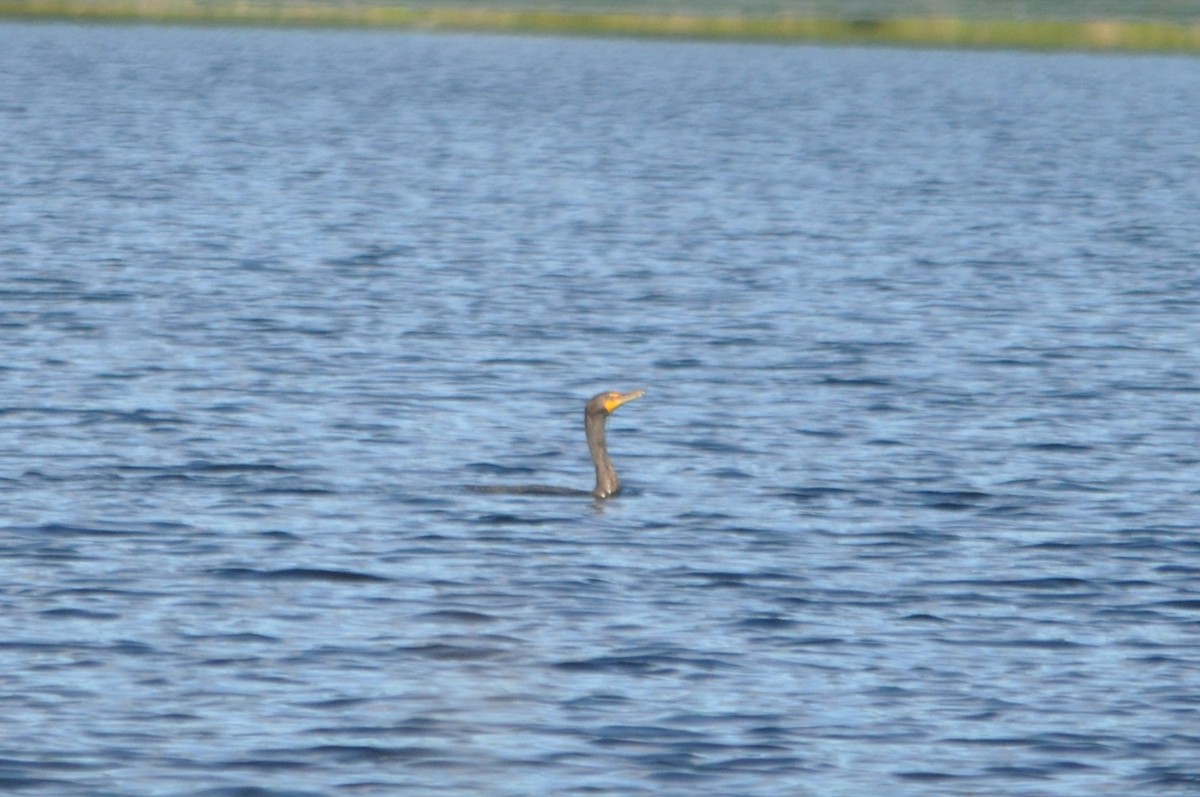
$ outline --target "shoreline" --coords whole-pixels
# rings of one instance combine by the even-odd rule
[[[673,12],[575,12],[552,10],[367,5],[347,6],[313,3],[262,5],[239,1],[203,3],[192,0],[118,0],[109,3],[84,0],[0,0],[0,20],[48,20],[105,23],[143,23],[248,26],[332,27],[678,39],[906,46],[910,47],[1010,49],[1099,52],[1200,53],[1200,23],[1105,19],[1075,20],[1016,19],[1008,20],[950,17],[914,17],[854,19],[784,15],[772,16],[708,15]]]

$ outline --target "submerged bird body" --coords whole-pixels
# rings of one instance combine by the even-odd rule
[[[609,415],[622,405],[644,395],[646,391],[638,389],[629,393],[610,391],[599,394],[587,402],[584,415],[586,439],[596,472],[596,483],[593,491],[588,491],[546,486],[490,486],[477,489],[486,492],[500,492],[568,496],[581,496],[590,495],[599,499],[609,498],[619,493],[621,488],[620,482],[606,447],[606,423]]]

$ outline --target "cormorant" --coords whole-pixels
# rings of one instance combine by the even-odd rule
[[[609,391],[598,394],[587,402],[584,415],[586,439],[595,468],[596,480],[594,489],[590,491],[536,485],[508,486],[498,485],[472,488],[480,492],[578,496],[590,495],[599,499],[605,499],[619,494],[621,487],[620,482],[606,447],[606,423],[608,416],[623,404],[643,396],[646,391],[640,389],[627,393]]]

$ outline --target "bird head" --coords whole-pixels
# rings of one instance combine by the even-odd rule
[[[610,391],[599,394],[591,399],[586,406],[586,415],[591,416],[607,416],[624,404],[645,395],[645,390],[639,389],[628,393],[622,393],[614,391]]]

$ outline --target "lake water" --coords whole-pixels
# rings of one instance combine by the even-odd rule
[[[17,794],[193,796],[655,794],[770,795],[1175,795],[1200,791],[1200,69],[1186,58],[906,51],[385,33],[0,24],[0,708],[0,784]],[[627,490],[613,501],[474,493],[467,485],[533,483],[591,488],[581,409],[594,392],[639,387],[648,394],[612,416],[608,441]]]

